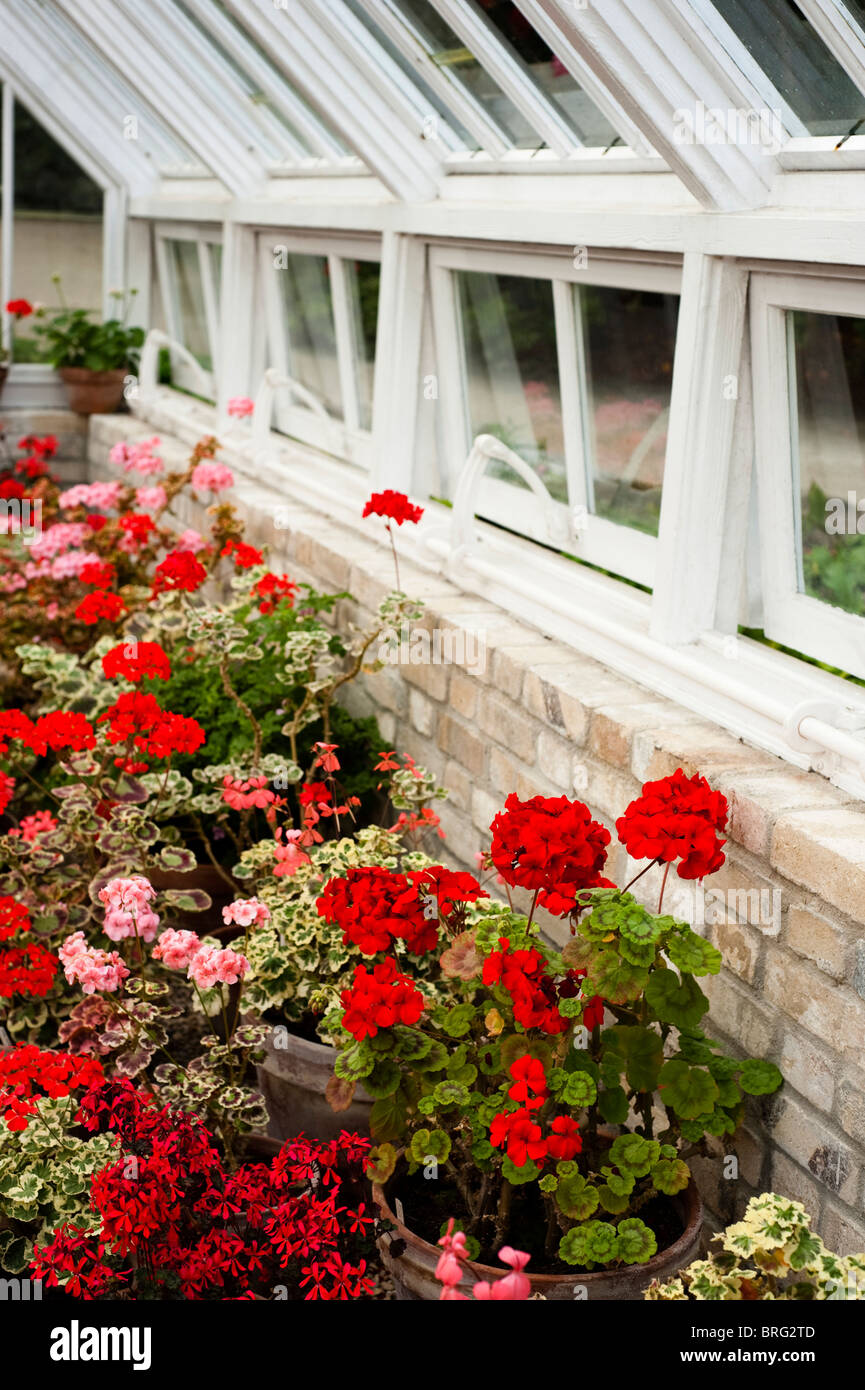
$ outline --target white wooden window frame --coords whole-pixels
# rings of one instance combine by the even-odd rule
[[[751,326],[753,357],[755,434],[764,629],[768,638],[865,679],[865,620],[800,591],[800,537],[798,471],[795,444],[796,418],[792,357],[789,344],[789,312],[795,310],[865,318],[865,272],[822,277],[804,272],[800,274],[756,272],[751,275]]]
[[[582,284],[680,294],[681,270],[677,264],[615,258],[589,249],[585,267],[577,267],[572,249],[563,248],[560,254],[489,250],[473,247],[435,245],[430,250],[430,280],[440,391],[445,406],[443,413],[444,474],[451,489],[472,445],[465,377],[463,344],[455,271],[488,272],[547,281],[552,287],[569,503],[555,502],[559,535],[551,535],[541,505],[530,492],[503,480],[485,477],[478,493],[478,515],[516,532],[640,584],[653,588],[658,538],[594,514],[588,436],[588,394],[581,344],[581,324],[573,288]]]
[[[290,255],[325,256],[328,262],[338,369],[343,416],[325,419],[298,401],[287,388],[277,395],[274,410],[276,428],[284,434],[365,469],[371,469],[373,462],[373,430],[362,428],[358,387],[355,335],[345,264],[346,260],[361,260],[382,264],[381,238],[375,237],[326,237],[297,235],[269,229],[260,233],[258,253],[259,277],[266,320],[268,366],[275,368],[280,375],[292,377],[290,351],[280,295],[267,289],[274,272],[274,256],[278,249]]]
[[[220,286],[216,284],[213,261],[210,250],[213,245],[222,245],[222,228],[218,225],[159,222],[155,224],[155,257],[167,332],[169,336],[184,344],[179,292],[168,243],[174,241],[187,241],[196,244],[204,305],[206,330],[213,369],[205,372],[212,398],[216,399],[217,389],[216,366],[219,362],[220,342]],[[201,382],[189,366],[179,358],[172,358],[172,380],[178,387],[197,394],[201,389]]]

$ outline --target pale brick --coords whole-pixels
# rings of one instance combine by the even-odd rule
[[[841,806],[838,810],[802,811],[786,815],[776,823],[772,839],[771,864],[793,881],[818,894],[827,902],[861,922],[865,922],[865,814]]]
[[[526,674],[531,663],[547,659],[548,648],[540,643],[516,646],[505,646],[493,652],[491,674],[492,683],[497,690],[515,701],[520,699]]]
[[[542,729],[538,735],[537,746],[537,760],[540,771],[554,784],[569,795],[573,795],[573,773],[574,757],[572,746],[563,739],[546,729]]]
[[[762,856],[767,854],[772,826],[781,814],[788,811],[826,806],[835,808],[844,800],[843,796],[823,779],[811,774],[779,771],[752,777],[738,773],[717,778],[717,785],[727,798],[729,807],[727,834],[734,840],[753,853]]]
[[[769,1059],[773,1057],[773,1042],[778,1020],[777,1011],[756,998],[749,989],[728,972],[723,970],[719,975],[700,977],[699,984],[709,1000],[710,1007],[705,1026],[707,1032],[711,1032],[713,1025],[728,1035],[745,1055]]]
[[[515,790],[517,781],[522,771],[517,763],[506,753],[492,744],[489,750],[489,778],[491,787],[503,797]]]
[[[839,1064],[839,1059],[819,1048],[807,1034],[788,1029],[785,1035],[778,1064],[786,1082],[819,1110],[829,1113],[832,1108],[835,1085],[834,1076]]]
[[[635,733],[633,741],[632,771],[640,781],[655,780],[670,775],[679,767],[689,776],[699,772],[712,782],[726,771],[737,769],[750,770],[764,768],[769,772],[777,768],[777,761],[754,749],[712,724],[694,718],[691,723],[684,713],[681,722],[669,728],[663,727]]]
[[[486,758],[486,743],[469,728],[447,713],[442,713],[439,720],[438,737],[440,748],[452,757],[470,773],[477,777],[483,774]]]
[[[526,718],[525,713],[492,690],[484,690],[479,706],[478,725],[484,732],[527,764],[533,764],[535,759],[535,724]]]
[[[838,1116],[842,1129],[857,1143],[865,1148],[865,1074],[852,1065],[841,1067],[841,1074],[838,1087]]]
[[[748,983],[753,984],[760,960],[762,941],[758,931],[737,922],[722,921],[714,924],[709,930],[709,938],[722,955],[724,966]]]
[[[641,703],[612,704],[603,706],[596,710],[591,722],[589,745],[592,751],[603,760],[622,769],[630,769],[633,740],[635,732],[649,729],[654,730],[666,723],[682,724],[682,709],[669,702],[663,701],[646,701]]]
[[[383,742],[387,746],[393,746],[395,740],[396,730],[396,719],[393,713],[387,710],[378,712],[377,717],[377,721],[379,729]]]
[[[796,904],[790,907],[787,920],[787,944],[798,954],[809,958],[825,973],[842,982],[847,977],[850,954],[850,942],[846,929],[813,909],[813,905],[807,906]]]
[[[782,1092],[774,1103],[771,1127],[773,1141],[778,1145],[803,1168],[807,1169],[823,1188],[849,1202],[854,1201],[858,1193],[860,1166],[850,1146],[832,1133],[825,1121],[816,1119],[788,1092]]]
[[[590,805],[593,812],[601,814],[610,821],[622,815],[627,805],[639,792],[639,787],[628,775],[604,763],[592,762],[583,763],[578,761],[575,765],[575,788],[571,794]],[[659,876],[653,871],[644,877],[653,881],[650,888],[657,906]],[[583,775],[587,778],[585,786],[580,785]],[[578,775],[581,781],[576,781]]]
[[[401,663],[400,670],[404,679],[409,683],[420,688],[433,700],[442,702],[446,700],[448,687],[449,667],[429,661],[416,663]]]
[[[799,1202],[804,1205],[812,1219],[812,1230],[817,1229],[817,1222],[824,1197],[824,1191],[817,1183],[812,1175],[781,1150],[772,1148],[770,1154],[768,1189]]]
[[[409,709],[411,721],[414,727],[418,732],[427,737],[432,737],[436,728],[437,714],[436,706],[419,691],[413,689],[409,694]]]
[[[825,1245],[830,1251],[841,1256],[856,1254],[862,1255],[865,1250],[865,1222],[860,1213],[852,1213],[827,1202],[820,1225],[820,1232]]]
[[[760,930],[765,938],[776,938],[780,935],[783,911],[785,906],[783,892],[777,880],[770,878],[736,858],[728,857],[723,865],[708,879],[704,892],[704,912],[707,922],[722,911],[728,920],[736,919]]]
[[[444,778],[444,785],[449,791],[449,801],[462,810],[470,810],[473,781],[463,768],[455,760],[451,760],[446,764]]]
[[[750,1186],[759,1189],[761,1185],[761,1179],[766,1157],[765,1140],[742,1127],[734,1136],[727,1136],[722,1142],[726,1151],[735,1154],[738,1161],[739,1173]]]
[[[471,808],[472,822],[476,829],[480,831],[485,843],[489,839],[491,822],[496,814],[502,809],[499,800],[482,789],[475,787],[472,792],[471,801]]]
[[[472,719],[476,712],[479,688],[476,679],[455,668],[451,670],[448,702],[451,708],[466,719]]]
[[[767,958],[764,989],[765,999],[780,1012],[797,1021],[810,1032],[834,1049],[854,1058],[865,1050],[865,1003],[847,987],[834,985],[814,966],[775,949]]]
[[[363,677],[363,684],[368,693],[378,706],[403,716],[407,708],[407,689],[397,669],[387,666],[378,671],[366,672]]]

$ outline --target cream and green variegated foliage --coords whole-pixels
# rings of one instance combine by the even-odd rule
[[[426,868],[437,862],[420,851],[408,851],[394,834],[376,826],[361,829],[352,836],[320,844],[310,849],[310,862],[300,866],[293,876],[274,877],[274,841],[263,841],[243,854],[234,871],[237,878],[252,883],[256,896],[267,904],[273,917],[269,925],[251,932],[245,950],[252,968],[245,985],[244,1007],[250,1011],[277,1011],[290,1025],[310,1014],[321,1020],[317,1031],[322,1042],[333,1043],[341,1033],[338,1022],[331,1027],[325,1017],[340,1006],[340,991],[350,984],[355,966],[363,959],[355,948],[344,946],[342,929],[318,915],[316,903],[325,882],[355,867],[382,867],[405,872]],[[443,999],[446,987],[431,980],[436,961],[411,957],[411,974],[433,1004]]]
[[[681,1270],[678,1277],[664,1284],[652,1283],[644,1298],[657,1301],[816,1300],[865,1300],[865,1253],[841,1257],[827,1250],[821,1239],[810,1230],[810,1217],[803,1205],[776,1193],[769,1193],[750,1199],[744,1218],[714,1237],[721,1249]]]
[[[40,1101],[41,1118],[32,1118],[23,1133],[13,1133],[0,1124],[0,1268],[10,1274],[21,1274],[29,1265],[34,1243],[67,1221],[80,1228],[91,1229],[90,1186],[92,1177],[107,1165],[116,1147],[116,1135],[98,1134],[85,1139],[72,1132],[70,1121],[79,1104],[64,1098]]]

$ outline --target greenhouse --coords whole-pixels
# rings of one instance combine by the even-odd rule
[[[45,1303],[55,1324],[52,1361],[111,1359],[79,1304],[111,1303],[116,1324],[135,1327],[133,1303],[502,1300],[641,1304],[640,1331],[662,1327],[649,1301],[690,1303],[670,1365],[725,1303],[753,1302],[751,1357],[780,1300],[809,1304],[820,1302],[865,1298],[865,6],[858,0],[50,0],[0,0],[0,927],[0,1299]]]

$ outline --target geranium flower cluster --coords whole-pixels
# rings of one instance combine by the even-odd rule
[[[35,1252],[32,1270],[48,1287],[63,1286],[68,1294],[79,1299],[167,1297],[177,1290],[184,1300],[271,1298],[343,1300],[367,1297],[374,1291],[364,1257],[373,1221],[355,1197],[358,1169],[370,1142],[345,1132],[325,1146],[297,1138],[269,1163],[246,1162],[232,1173],[226,1168],[208,1132],[195,1116],[161,1108],[126,1081],[91,1090],[82,1106],[88,1129],[107,1129],[118,1136],[118,1157],[93,1180],[91,1202],[96,1230],[64,1225]]]
[[[494,1147],[505,1148],[507,1156],[518,1168],[531,1161],[540,1167],[548,1156],[557,1161],[573,1159],[583,1148],[577,1122],[568,1115],[556,1116],[550,1123],[549,1132],[545,1135],[536,1112],[542,1108],[549,1096],[543,1062],[526,1054],[508,1068],[512,1081],[507,1095],[518,1104],[514,1110],[500,1112],[492,1120],[489,1139]]]
[[[167,757],[176,752],[193,753],[205,743],[206,733],[194,718],[176,714],[161,707],[155,697],[147,693],[134,691],[124,693],[98,717],[97,723],[107,723],[107,739],[112,744],[132,742],[146,754],[158,758]]]
[[[536,891],[543,906],[547,894],[561,893],[571,898],[576,890],[596,886],[612,886],[601,875],[611,837],[606,828],[594,820],[584,803],[564,797],[551,798],[537,796],[523,802],[512,793],[507,797],[504,810],[493,818],[491,854],[493,864],[506,883]]]
[[[365,505],[362,513],[363,517],[374,515],[385,518],[388,522],[393,521],[400,527],[404,522],[418,523],[423,514],[424,508],[411,504],[406,495],[390,488],[378,493],[372,493]]]
[[[318,915],[342,928],[345,944],[354,944],[367,956],[391,949],[395,940],[404,941],[407,949],[419,956],[435,949],[438,941],[438,922],[450,916],[456,903],[469,903],[487,895],[471,874],[451,871],[441,866],[405,874],[380,867],[351,868],[345,877],[328,880],[317,902]]]
[[[515,1020],[525,1029],[538,1028],[551,1035],[566,1032],[570,1021],[559,1012],[558,999],[575,997],[579,992],[578,980],[585,976],[585,971],[571,970],[558,980],[550,974],[543,954],[535,948],[512,950],[509,939],[499,938],[499,949],[489,953],[483,964],[483,983],[488,986],[501,985],[510,994]],[[583,1024],[590,1030],[603,1020],[604,1002],[597,996],[586,1002],[583,1011]]]
[[[135,441],[120,441],[111,448],[109,458],[112,463],[123,467],[126,472],[136,472],[143,475],[151,475],[160,474],[164,467],[163,461],[155,452],[161,442],[159,437]]]
[[[168,929],[162,933],[153,949],[154,958],[163,962],[169,969],[187,970],[187,976],[202,990],[208,990],[217,986],[238,984],[249,971],[249,962],[245,956],[228,947],[221,948],[203,943],[195,932],[183,930]]]
[[[78,983],[85,994],[116,992],[130,973],[117,951],[108,952],[89,946],[83,932],[79,930],[67,937],[60,947],[59,954],[68,983]]]
[[[207,570],[196,557],[192,550],[175,549],[156,566],[152,588],[153,599],[163,592],[173,592],[178,591],[195,592],[207,578]]]
[[[265,925],[270,919],[271,915],[269,907],[257,898],[236,900],[222,908],[223,921],[228,925],[235,924],[245,928],[254,925]]]
[[[137,684],[146,678],[167,680],[171,673],[170,661],[168,655],[159,643],[133,640],[113,647],[102,658],[102,670],[108,679],[118,678]]]
[[[644,785],[640,796],[630,803],[623,816],[616,821],[616,829],[620,840],[633,858],[647,858],[668,864],[678,861],[677,872],[682,879],[696,879],[715,872],[724,862],[723,846],[726,841],[718,837],[726,828],[728,809],[726,800],[722,793],[711,788],[705,778],[696,773],[689,778],[678,768],[672,775]]]
[[[499,1259],[511,1269],[511,1273],[494,1282],[476,1281],[472,1288],[473,1299],[480,1301],[525,1301],[530,1297],[531,1287],[528,1277],[522,1272],[529,1263],[530,1255],[505,1245],[498,1252]],[[436,1266],[435,1276],[443,1286],[440,1301],[471,1301],[467,1295],[460,1292],[458,1286],[464,1276],[464,1262],[469,1258],[465,1232],[454,1229],[454,1222],[451,1218],[445,1235],[437,1243],[444,1248]]]
[[[367,1037],[375,1037],[380,1029],[393,1027],[397,1023],[408,1025],[418,1023],[424,1007],[424,998],[411,979],[399,971],[395,961],[390,956],[369,971],[364,965],[356,966],[352,986],[341,992],[341,1001],[345,1009],[342,1022],[346,1030],[359,1041]]]
[[[34,1044],[18,1043],[13,1048],[0,1052],[0,1115],[11,1132],[20,1132],[27,1128],[30,1118],[39,1115],[39,1100],[46,1098],[54,1099],[66,1097],[76,1091],[85,1090],[100,1082],[103,1076],[101,1064],[95,1059],[88,1057],[75,1057],[67,1053],[41,1049]]]
[[[41,943],[29,941],[23,942],[17,939],[30,930],[31,924],[28,909],[11,897],[2,897],[0,901],[0,971],[0,998],[10,999],[26,997],[44,998],[51,990],[59,967],[57,957]]]
[[[270,614],[280,602],[287,602],[292,608],[299,585],[286,574],[278,575],[268,571],[253,586],[252,592],[260,599],[258,607],[261,614],[266,615]]]
[[[147,878],[141,875],[134,875],[128,878],[117,877],[110,880],[98,893],[99,900],[107,909],[104,922],[104,931],[114,942],[135,936],[145,942],[153,941],[161,919],[150,906],[157,893]]]

